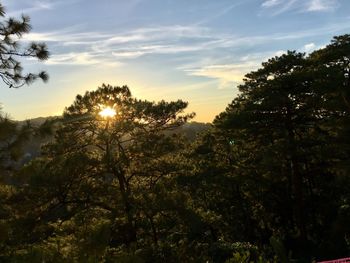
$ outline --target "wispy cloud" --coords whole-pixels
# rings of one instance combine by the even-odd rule
[[[119,58],[136,58],[144,55],[151,54],[172,54],[188,52],[192,52],[202,50],[208,45],[202,44],[204,45],[193,45],[195,46],[186,45],[180,46],[182,45],[159,45],[139,46],[135,46],[128,49],[124,48],[120,49],[117,49],[111,53],[116,57]]]
[[[117,33],[111,32],[84,31],[83,26],[74,26],[57,31],[41,32],[34,32],[24,36],[24,41],[42,41],[49,44],[51,52],[53,55],[49,63],[54,64],[66,64],[69,62],[73,65],[94,65],[99,64],[114,65],[127,60],[136,59],[143,56],[156,54],[159,55],[171,55],[180,54],[188,57],[192,62],[196,58],[203,58],[213,56],[217,56],[220,60],[226,54],[231,53],[242,47],[249,47],[253,48],[262,44],[284,42],[292,40],[314,37],[319,35],[332,34],[350,28],[348,21],[302,31],[288,32],[278,33],[267,35],[239,36],[215,31],[207,27],[197,26],[181,26],[183,25],[147,27]],[[222,69],[218,74],[218,68],[205,68],[205,73],[218,76],[220,73],[223,80],[228,79]],[[192,72],[192,75],[204,75],[203,70]],[[218,61],[213,64],[221,65],[223,61]],[[214,63],[210,63],[200,66],[210,66]],[[308,45],[304,50],[312,48]]]
[[[60,43],[65,46],[68,45],[86,45],[95,43],[100,40],[104,40],[112,37],[112,34],[107,34],[96,32],[77,32],[77,27],[73,27],[71,28],[67,28],[59,31],[43,32],[44,33],[33,32],[28,34],[23,37],[23,40],[28,41],[37,41],[52,42],[56,42]]]
[[[36,0],[29,3],[31,4],[23,8],[23,3],[20,2],[22,1],[17,2],[18,6],[14,6],[16,7],[16,11],[9,12],[8,15],[11,16],[17,16],[23,14],[31,14],[35,12],[51,10],[58,7],[59,6],[64,6],[73,4],[82,1],[80,0]]]
[[[135,29],[128,32],[115,34],[95,32],[82,32],[75,27],[65,29],[58,31],[38,33],[36,32],[28,34],[24,38],[25,41],[43,41],[54,47],[53,52],[52,64],[65,64],[69,61],[73,61],[75,65],[88,65],[100,63],[106,63],[106,61],[131,59],[150,54],[172,54],[188,52],[193,52],[206,49],[212,49],[221,41],[218,36],[214,36],[205,28],[199,27],[177,26],[167,27],[151,27]],[[79,54],[77,59],[73,60],[71,59]]]
[[[203,25],[208,23],[223,16],[227,14],[235,8],[239,7],[240,5],[245,4],[249,1],[247,0],[243,0],[241,1],[237,1],[234,3],[228,6],[226,6],[221,10],[218,12],[213,14],[198,22],[194,25]]]
[[[336,0],[311,0],[308,6],[308,11],[326,11],[333,10],[337,8],[339,4]]]
[[[112,61],[105,57],[85,52],[70,52],[72,53],[60,54],[56,54],[51,57],[49,61],[44,62],[49,65],[99,65],[116,67],[121,65],[121,63],[117,61]]]
[[[267,0],[262,3],[262,7],[268,7],[266,8],[271,7],[272,7],[280,4],[281,2],[281,0]]]
[[[286,51],[278,50],[279,51],[274,51],[254,53],[240,57],[240,58],[236,63],[216,64],[205,65],[198,67],[186,67],[183,69],[188,75],[208,78],[217,80],[221,89],[228,88],[232,88],[238,85],[243,83],[244,76],[248,73],[259,68],[262,62],[268,60],[268,58],[275,56],[282,55]]]
[[[309,12],[332,11],[339,7],[339,3],[338,0],[265,0],[261,5],[264,11],[269,11],[270,14],[274,15],[278,15],[284,13],[288,11],[305,12]]]
[[[187,74],[192,76],[196,76],[203,77],[211,79],[215,79],[219,81],[219,88],[231,88],[242,82],[243,77],[245,73],[252,69],[255,65],[249,64],[232,64],[212,65],[194,69],[190,69],[186,70]]]

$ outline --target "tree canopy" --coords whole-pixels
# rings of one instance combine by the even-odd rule
[[[250,207],[256,207],[259,218],[252,217],[262,226],[255,226],[269,236],[277,234],[298,257],[314,253],[346,254],[348,228],[341,223],[347,206],[347,198],[346,189],[349,185],[348,177],[349,143],[346,134],[349,130],[348,85],[349,35],[334,38],[330,45],[307,56],[301,53],[289,52],[281,56],[273,58],[262,64],[262,68],[246,75],[243,85],[239,86],[240,94],[214,122],[219,133],[230,138],[234,142],[232,146],[234,152],[239,151],[238,160],[234,161],[235,170],[246,178],[250,178],[252,184],[249,190]],[[238,163],[243,165],[240,170]],[[337,230],[331,228],[336,226]]]

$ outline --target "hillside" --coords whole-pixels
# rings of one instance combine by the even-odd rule
[[[53,140],[53,135],[47,135],[43,136],[37,136],[33,137],[24,145],[23,149],[24,153],[23,158],[19,161],[19,165],[23,165],[34,158],[40,155],[40,150],[43,145]],[[190,142],[194,140],[197,136],[197,135],[210,129],[211,125],[210,123],[190,122],[170,132],[175,133],[183,134]],[[18,121],[19,125],[23,125],[29,121],[33,127],[39,127],[49,120],[52,120],[57,117],[49,116],[51,117],[40,117],[23,121]]]

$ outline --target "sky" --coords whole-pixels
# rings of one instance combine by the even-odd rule
[[[45,63],[32,60],[23,60],[24,71],[31,72],[47,71],[51,77],[46,85],[38,81],[31,85],[16,89],[10,89],[0,82],[0,99],[2,110],[15,119],[20,120],[43,116],[61,115],[66,106],[71,105],[76,95],[95,89],[104,83],[116,86],[128,85],[135,97],[152,101],[181,99],[189,102],[188,112],[196,112],[195,121],[210,122],[238,95],[237,85],[241,84],[245,74],[260,67],[262,62],[273,56],[280,55],[290,49],[308,53],[327,45],[335,35],[350,33],[350,0],[98,0],[2,0],[1,3],[5,6],[7,15],[18,18],[22,13],[31,16],[32,31],[22,39],[23,46],[32,41],[45,42],[48,46],[51,56]]]

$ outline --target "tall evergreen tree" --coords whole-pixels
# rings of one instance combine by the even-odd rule
[[[171,186],[171,177],[175,170],[172,158],[182,144],[170,132],[192,118],[193,114],[182,114],[188,103],[179,100],[174,102],[161,101],[157,103],[133,98],[128,87],[115,87],[108,85],[103,85],[95,91],[89,92],[82,96],[78,95],[71,106],[66,108],[60,127],[57,131],[55,142],[47,146],[41,159],[24,168],[19,174],[21,185],[19,195],[24,197],[15,209],[20,218],[27,221],[27,228],[31,228],[31,237],[21,236],[21,246],[41,244],[41,251],[45,251],[43,244],[53,238],[68,246],[66,250],[76,253],[77,257],[82,259],[95,253],[100,257],[109,249],[118,256],[125,246],[130,252],[135,247],[157,247],[167,228],[160,224],[160,217],[166,218],[182,205],[180,200],[168,199],[171,195],[158,186]],[[68,239],[71,227],[75,230],[74,242]],[[60,224],[65,231],[58,233]],[[88,236],[88,232],[94,233],[98,236]],[[100,114],[108,110],[109,115]],[[33,206],[32,210],[24,208]],[[85,229],[90,225],[89,232]],[[180,197],[180,193],[173,193]]]
[[[260,238],[265,238],[265,244],[269,235],[278,235],[285,240],[285,244],[300,257],[314,254],[322,257],[323,253],[346,254],[346,234],[335,233],[326,229],[336,222],[339,206],[344,204],[343,185],[339,184],[339,175],[343,175],[343,183],[346,177],[339,166],[343,161],[349,161],[348,145],[340,142],[346,140],[342,134],[347,130],[345,123],[348,119],[346,82],[348,67],[348,51],[349,46],[348,35],[334,38],[332,44],[306,57],[304,54],[292,52],[268,60],[259,70],[247,74],[243,85],[239,86],[240,94],[214,122],[216,129],[233,143],[234,151],[242,152],[233,165],[237,174],[245,174],[243,181],[250,185],[246,189],[252,207],[256,207],[254,219],[260,221]],[[330,245],[331,241],[338,245]],[[344,231],[349,231],[342,226]]]

